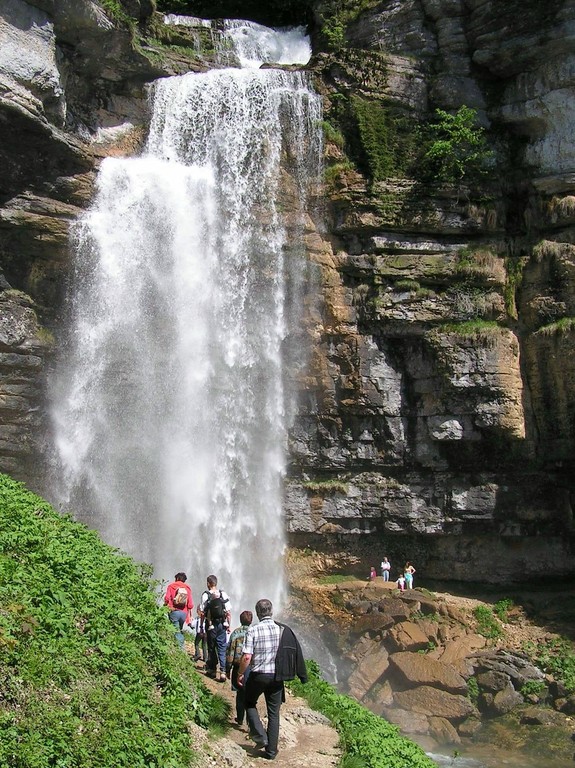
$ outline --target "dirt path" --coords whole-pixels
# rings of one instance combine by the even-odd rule
[[[273,765],[282,768],[292,768],[296,765],[301,765],[307,768],[334,768],[338,763],[341,753],[338,743],[339,738],[336,731],[324,716],[310,709],[305,701],[291,695],[286,689],[286,702],[281,707],[279,750]],[[225,698],[231,704],[230,729],[226,735],[218,740],[197,726],[191,725],[195,742],[201,752],[200,765],[227,766],[234,768],[261,768],[271,762],[262,757],[262,752],[249,738],[246,724],[239,726],[232,720],[235,716],[235,693],[231,691],[230,682],[220,683],[209,678],[203,674],[203,666],[200,662],[197,668],[210,691]],[[262,698],[258,708],[265,726],[265,703]]]

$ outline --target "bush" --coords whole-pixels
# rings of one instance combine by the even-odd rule
[[[422,166],[425,173],[438,181],[454,184],[483,175],[493,159],[493,154],[488,148],[484,129],[477,124],[477,111],[464,105],[453,115],[438,108],[435,113],[435,122],[428,127],[427,149],[424,154]]]
[[[545,673],[550,674],[558,681],[564,685],[569,694],[575,693],[575,648],[573,643],[565,638],[559,638],[537,644],[529,643],[525,646],[525,650],[531,658]]]
[[[141,566],[104,544],[96,533],[53,510],[48,503],[5,475],[0,475],[0,699],[0,765],[4,768],[171,768],[189,764],[192,755],[187,723],[192,719],[205,726],[222,715],[184,653],[178,648],[164,610],[159,608],[148,566]]]
[[[305,685],[296,680],[288,684],[295,694],[306,699],[312,708],[325,714],[330,720],[339,733],[344,750],[342,764],[351,768],[362,766],[366,768],[434,768],[435,764],[428,758],[419,746],[400,735],[398,728],[366,709],[351,697],[337,693],[331,685],[321,679],[318,665],[314,662],[307,662],[309,680]]]
[[[473,614],[477,622],[477,632],[488,639],[497,639],[503,636],[503,631],[492,610],[486,606],[480,605],[473,608]]]

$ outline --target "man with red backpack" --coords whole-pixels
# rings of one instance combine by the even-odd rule
[[[176,630],[176,640],[182,649],[184,646],[183,626],[191,621],[191,612],[193,608],[193,603],[192,594],[190,586],[186,583],[187,577],[185,573],[180,572],[175,575],[174,581],[168,584],[164,598],[164,604],[168,606],[169,610],[168,616],[170,621]]]

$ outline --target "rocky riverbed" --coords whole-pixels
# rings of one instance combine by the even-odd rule
[[[309,552],[291,551],[288,564],[292,587],[290,613],[301,626],[301,634],[321,637],[327,650],[321,658],[333,660],[338,687],[393,723],[431,753],[472,758],[489,767],[508,765],[524,768],[541,765],[541,754],[545,754],[545,765],[560,768],[574,763],[575,699],[564,686],[532,661],[532,649],[573,635],[571,617],[575,602],[570,592],[553,592],[544,585],[500,590],[466,587],[466,594],[460,594],[458,585],[442,585],[440,590],[423,587],[400,593],[395,585],[378,578],[371,582],[353,575],[354,565]],[[317,653],[317,645],[309,651]]]

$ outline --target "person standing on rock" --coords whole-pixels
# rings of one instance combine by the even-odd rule
[[[381,574],[385,583],[389,581],[389,577],[391,566],[390,562],[389,562],[387,557],[384,557],[381,563]]]
[[[224,683],[227,679],[225,674],[226,664],[227,634],[231,631],[230,625],[231,621],[231,607],[228,595],[217,587],[217,578],[214,574],[207,577],[207,590],[203,593],[200,607],[201,615],[204,620],[208,644],[208,659],[205,669],[208,676]],[[215,672],[219,663],[219,677]]]
[[[405,563],[404,571],[404,575],[407,589],[413,589],[413,574],[417,571],[409,561]]]
[[[406,583],[405,578],[403,573],[400,573],[400,574],[396,582],[397,586],[400,591],[405,591],[405,585]]]
[[[226,659],[226,672],[227,676],[231,676],[231,689],[236,692],[236,716],[235,720],[238,725],[242,725],[245,713],[245,686],[250,668],[248,666],[244,673],[244,686],[238,686],[238,676],[240,663],[243,652],[243,648],[248,629],[251,624],[253,619],[253,615],[251,611],[247,610],[240,613],[240,627],[234,629],[230,636],[227,648]]]
[[[271,760],[275,759],[278,751],[280,707],[284,699],[284,683],[275,679],[275,662],[282,632],[282,628],[273,621],[273,605],[268,599],[260,599],[255,607],[259,623],[249,627],[244,643],[242,656],[238,672],[238,685],[243,686],[245,681],[245,707],[251,739],[264,748],[264,757]],[[267,710],[267,733],[264,729],[257,708],[257,702],[263,692]],[[250,666],[250,673],[246,681],[246,671]]]
[[[374,581],[376,579],[377,575],[376,571],[375,566],[371,566],[370,569],[370,575],[369,579],[372,581]]]
[[[184,625],[190,622],[193,605],[192,593],[189,585],[185,583],[187,580],[187,574],[180,572],[174,576],[174,581],[168,584],[164,598],[164,604],[168,606],[169,610],[168,617],[176,630],[176,640],[182,649],[184,646],[184,640],[183,629]]]

